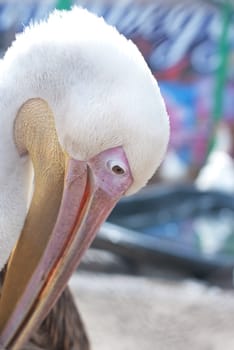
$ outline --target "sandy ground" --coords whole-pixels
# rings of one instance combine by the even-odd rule
[[[224,291],[216,287],[207,287],[196,282],[187,280],[176,282],[170,282],[158,279],[119,275],[95,274],[82,272],[72,278],[70,284],[88,330],[93,350],[228,350],[234,350],[234,294],[230,291]]]

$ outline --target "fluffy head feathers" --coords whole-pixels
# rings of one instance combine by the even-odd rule
[[[3,66],[6,80],[13,79],[12,83],[18,90],[18,98],[19,103],[33,97],[40,97],[45,99],[53,110],[60,143],[73,158],[86,159],[106,149],[121,145],[126,152],[134,180],[133,184],[128,193],[134,193],[145,184],[158,167],[165,152],[169,135],[168,116],[157,84],[139,51],[133,43],[120,34],[112,27],[106,24],[104,20],[78,7],[74,7],[70,12],[60,12],[56,11],[45,21],[25,29],[24,33],[19,35],[5,56]]]

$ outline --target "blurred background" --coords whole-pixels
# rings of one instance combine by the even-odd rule
[[[234,243],[234,30],[234,1],[162,0],[128,0],[124,1],[104,0],[43,0],[6,1],[0,0],[0,57],[14,39],[16,34],[31,22],[46,18],[53,9],[68,9],[75,3],[103,17],[127,37],[133,40],[141,51],[158,82],[170,116],[171,137],[166,159],[147,187],[138,194],[121,201],[99,233],[91,248],[85,256],[78,274],[72,278],[71,285],[86,324],[94,350],[157,350],[188,350],[234,350],[234,297],[233,293]]]

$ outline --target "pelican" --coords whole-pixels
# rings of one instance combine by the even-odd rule
[[[28,339],[43,327],[55,332],[62,316],[63,322],[59,323],[66,331],[82,325],[78,315],[68,311],[75,307],[68,290],[63,293],[70,275],[77,267],[82,256],[93,240],[98,229],[120,198],[134,193],[144,186],[158,167],[166,150],[169,134],[168,115],[157,84],[142,56],[135,45],[98,17],[79,7],[75,7],[68,11],[54,11],[46,21],[31,25],[18,35],[0,63],[0,269],[2,273],[2,285],[0,303],[0,349],[35,349]],[[37,349],[87,349],[88,345],[84,334],[83,345],[65,340],[61,343],[54,341],[43,347],[35,334]],[[57,338],[65,331],[57,329]],[[58,308],[63,315],[55,316]],[[78,330],[70,331],[75,338]],[[65,300],[71,302],[67,307]],[[50,325],[54,318],[55,325]]]

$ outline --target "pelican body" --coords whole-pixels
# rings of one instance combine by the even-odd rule
[[[0,270],[6,266],[0,301],[0,348],[15,350],[23,348],[32,334],[48,319],[50,310],[60,302],[69,277],[79,264],[81,258],[91,243],[100,226],[121,197],[134,193],[144,186],[160,164],[167,147],[169,132],[169,126],[167,112],[157,84],[142,56],[135,45],[98,17],[81,8],[75,7],[70,11],[54,11],[46,21],[33,24],[17,37],[0,62]]]

